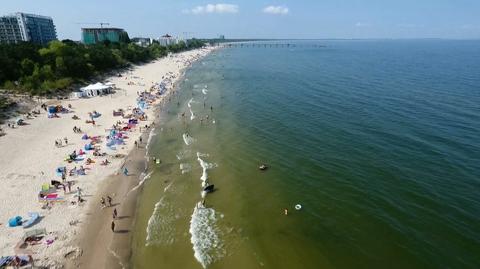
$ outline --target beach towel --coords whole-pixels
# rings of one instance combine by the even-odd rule
[[[29,218],[28,220],[22,223],[23,228],[28,228],[35,224],[36,222],[39,218],[39,213],[35,212],[29,212],[28,214]]]

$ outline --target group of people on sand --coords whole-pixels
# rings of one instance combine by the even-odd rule
[[[101,208],[102,209],[106,208],[108,202],[108,207],[112,207],[114,206],[112,203],[113,199],[108,195],[107,194],[106,199],[102,196],[100,200]],[[114,208],[112,212],[112,217],[111,228],[112,232],[115,232],[115,221],[118,217],[118,213],[116,208]]]
[[[62,139],[56,139],[55,142],[55,146],[58,147],[63,147],[63,143],[64,141],[65,145],[68,145],[68,141],[67,137],[64,137],[62,141]]]
[[[113,203],[113,200],[111,196],[107,195],[106,198],[106,199],[102,196],[100,201],[101,205],[101,207],[103,210],[106,206],[107,208],[107,204],[108,202],[108,206],[111,207],[113,206],[112,201]]]
[[[82,133],[82,131],[79,127],[75,126],[73,128],[73,132],[76,133]]]

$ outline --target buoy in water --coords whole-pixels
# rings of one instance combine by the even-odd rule
[[[296,211],[297,210],[301,210],[302,209],[302,205],[298,204],[296,205],[295,206]]]

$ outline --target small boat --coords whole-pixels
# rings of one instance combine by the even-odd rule
[[[203,191],[205,191],[207,193],[213,192],[214,190],[214,185],[212,184],[210,185],[209,185],[205,187],[204,187]]]
[[[259,170],[262,170],[263,171],[268,169],[268,166],[265,164],[263,164],[259,166]]]

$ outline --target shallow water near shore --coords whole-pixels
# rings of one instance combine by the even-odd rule
[[[185,79],[162,112],[162,122],[156,126],[148,151],[150,156],[161,159],[160,164],[152,164],[139,201],[133,236],[132,268],[440,268],[477,268],[480,264],[480,180],[480,117],[480,41],[413,40],[409,41],[315,41],[327,47],[299,46],[313,43],[298,41],[297,47],[272,49],[244,48],[219,50],[199,61],[186,71]],[[215,185],[216,191],[206,195],[204,206],[201,189],[205,182]],[[258,166],[265,161],[270,167],[267,171],[259,171]],[[303,206],[298,212],[294,208],[296,203]],[[284,216],[284,208],[289,209],[289,216]]]

